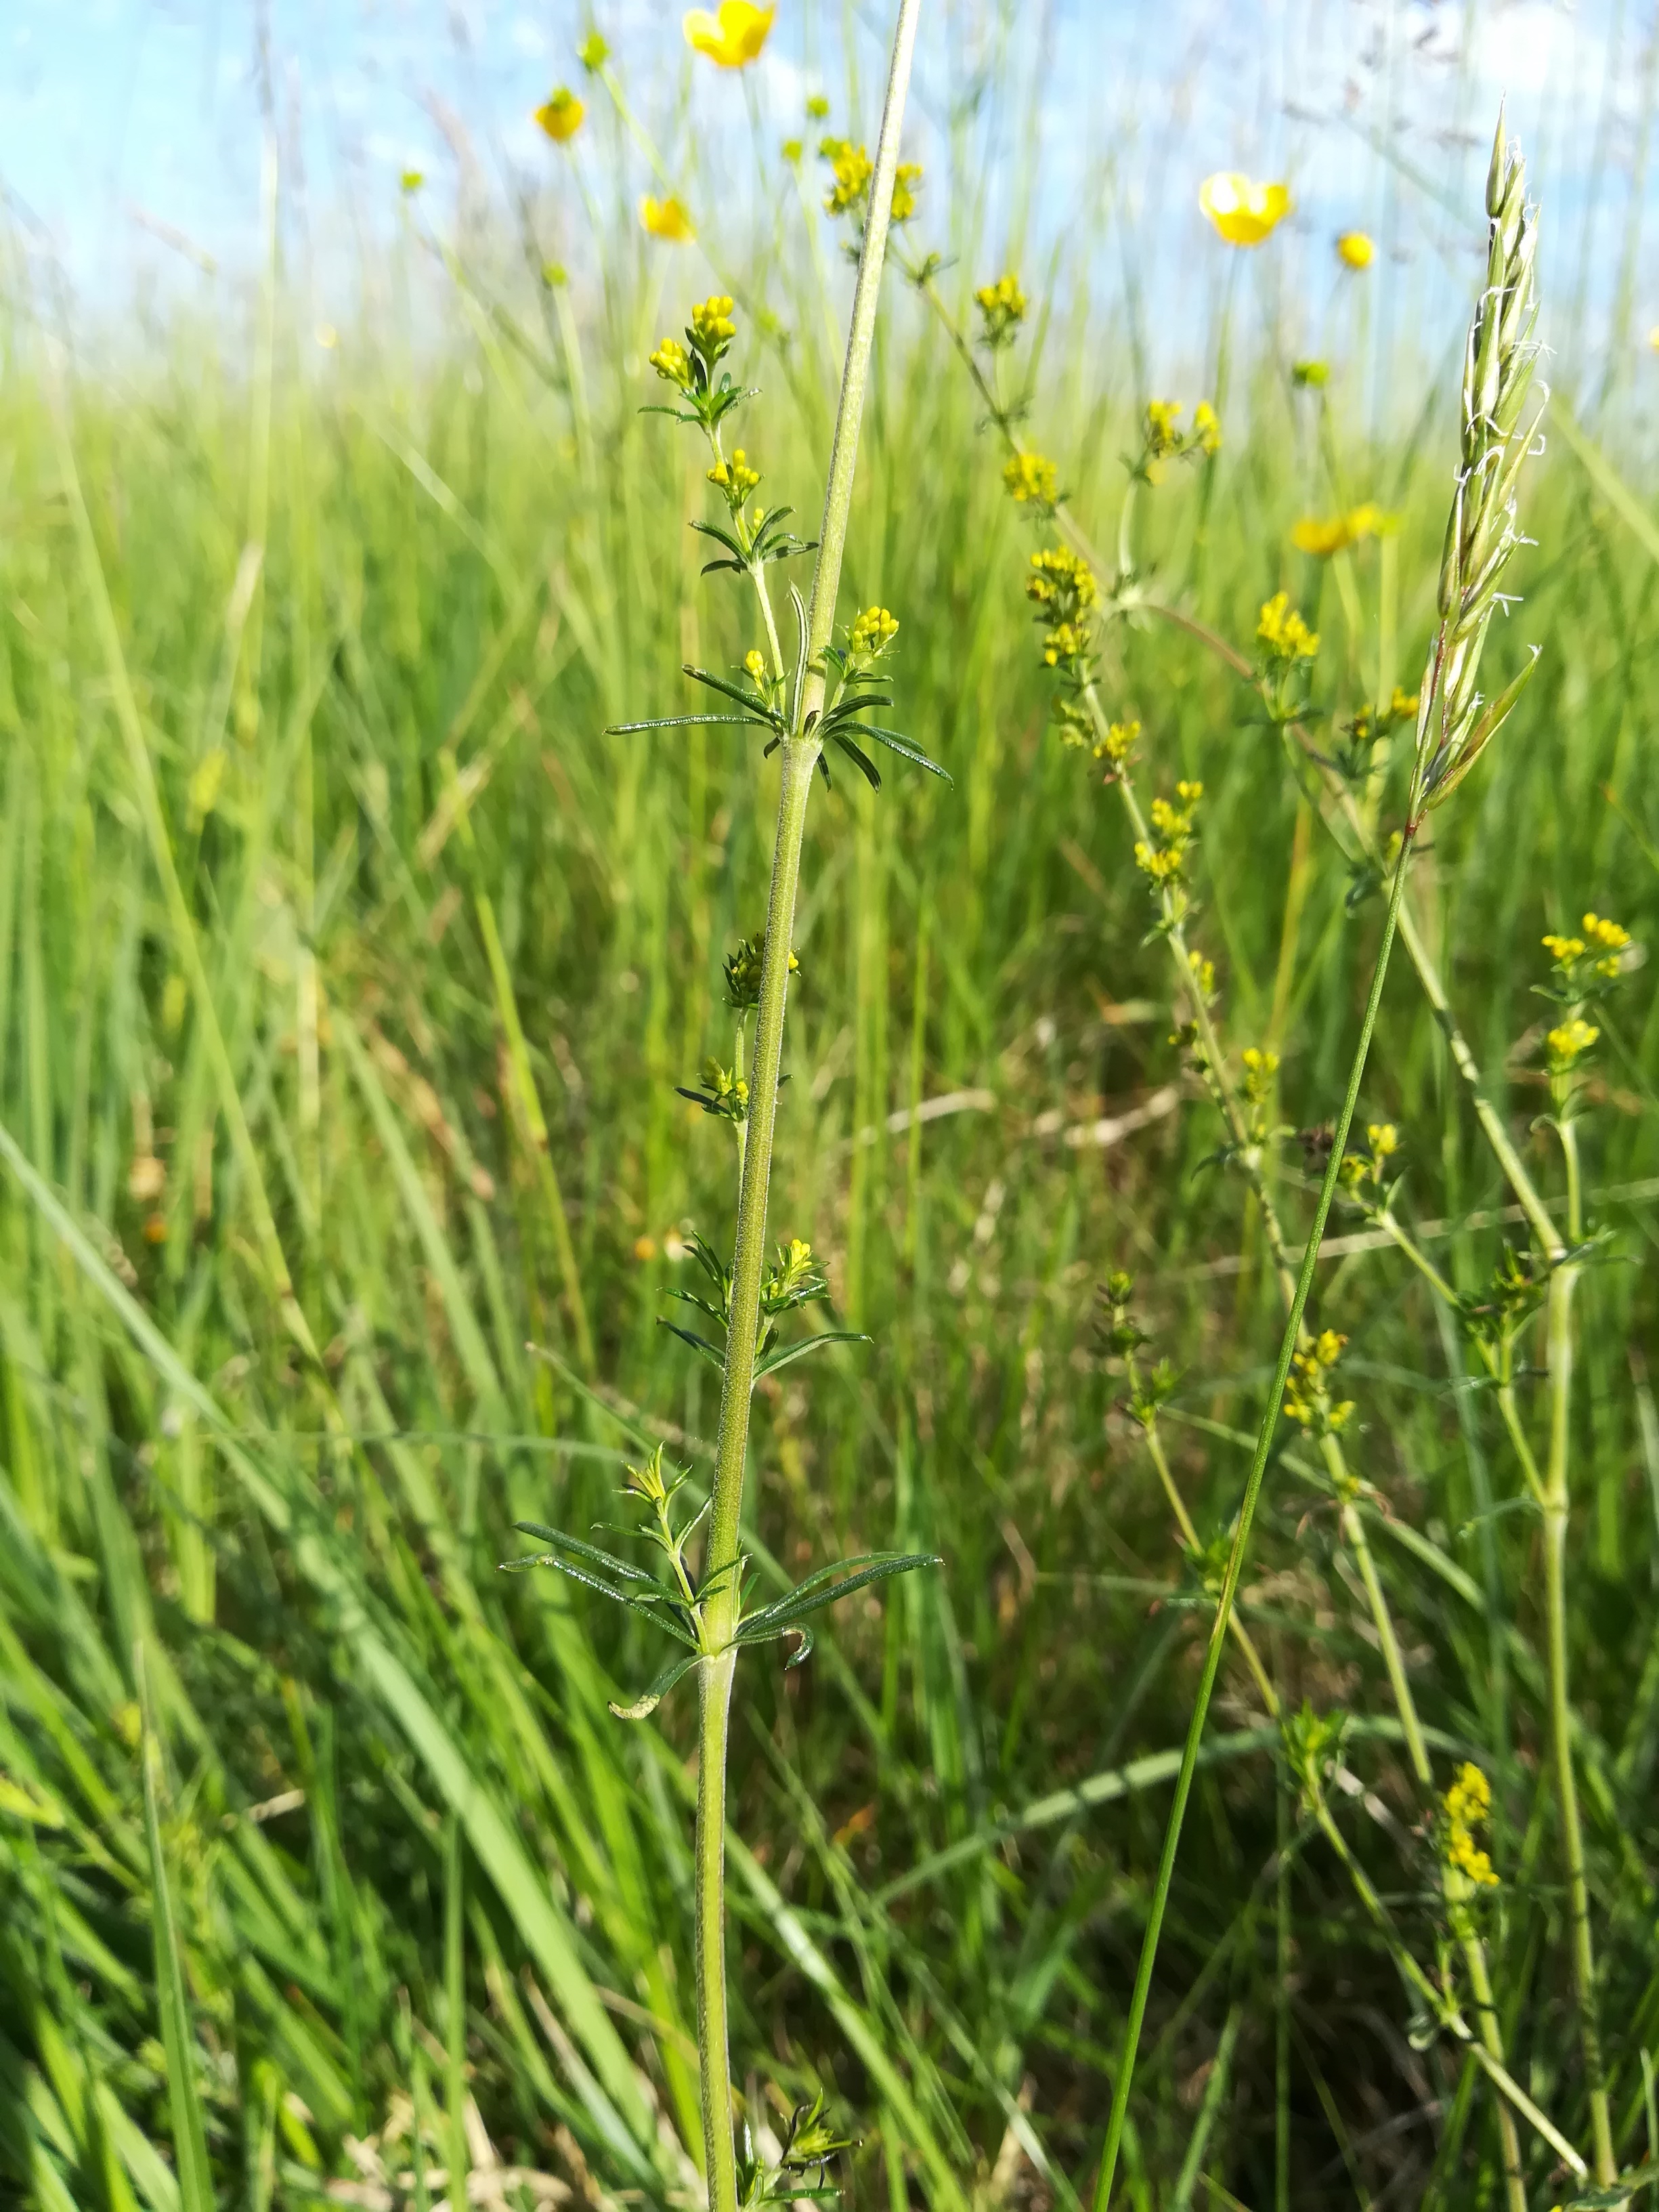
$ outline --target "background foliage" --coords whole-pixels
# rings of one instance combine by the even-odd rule
[[[688,1920],[690,1697],[626,1729],[605,1709],[646,1680],[656,1656],[578,1589],[504,1578],[514,1517],[580,1525],[609,1514],[622,1459],[659,1439],[705,1467],[713,1385],[659,1322],[691,1227],[728,1233],[730,1139],[673,1086],[726,1047],[720,963],[758,924],[774,770],[717,732],[606,739],[606,723],[689,704],[681,663],[726,667],[751,643],[682,526],[702,509],[687,453],[640,405],[645,352],[709,282],[689,249],[646,248],[618,189],[593,212],[595,274],[541,278],[538,224],[411,204],[396,255],[377,273],[429,304],[320,349],[274,260],[245,349],[238,333],[179,319],[160,356],[119,378],[66,357],[19,261],[0,376],[0,2161],[27,2202],[194,2210],[198,2203],[418,2202],[468,2168],[473,2200],[678,2202],[696,2185]],[[857,2203],[1069,2202],[1088,2177],[1206,1615],[1106,1354],[1093,1290],[1109,1268],[1133,1272],[1140,1313],[1180,1384],[1165,1412],[1200,1532],[1225,1533],[1276,1330],[1276,1294],[1243,1185],[1214,1163],[1214,1115],[1182,1076],[1146,899],[1098,775],[1044,731],[1043,680],[1020,588],[1033,541],[944,337],[895,281],[849,550],[849,604],[880,600],[902,623],[898,720],[956,780],[894,773],[875,797],[848,775],[814,808],[773,1220],[809,1239],[868,1349],[763,1384],[752,1489],[755,1553],[781,1588],[823,1559],[890,1546],[939,1552],[945,1568],[858,1601],[791,1675],[746,1665],[733,1741],[734,2069],[769,2114],[822,2085],[860,2146],[844,2162]],[[1292,1948],[1276,1951],[1273,1867],[1283,1805],[1273,1735],[1231,1660],[1187,1832],[1128,2162],[1141,2203],[1263,2203],[1273,2190],[1273,1988],[1289,1969],[1297,2204],[1467,2200],[1491,2169],[1490,2112],[1438,2050],[1416,2048],[1399,1979],[1316,1841],[1291,1872]],[[1538,677],[1434,850],[1413,896],[1510,1123],[1547,1176],[1538,940],[1588,906],[1652,944],[1659,817],[1644,751],[1657,536],[1613,418],[1556,439],[1531,488],[1526,603],[1494,642],[1504,676],[1542,645]],[[1580,2110],[1544,1759],[1534,1519],[1484,1393],[1463,1382],[1463,1349],[1398,1256],[1346,1223],[1316,1291],[1321,1322],[1348,1335],[1354,1455],[1436,1753],[1492,1773],[1500,1889],[1488,1917],[1516,2072],[1571,2130]],[[1643,1348],[1653,1343],[1659,1049],[1645,973],[1605,1022],[1585,1151],[1594,1218],[1613,1233],[1582,1290],[1573,1657],[1621,2144],[1639,2159],[1652,2108],[1644,2057],[1658,2039],[1659,1425]],[[1221,456],[1141,502],[1159,586],[1247,648],[1262,599],[1287,588],[1322,637],[1317,686],[1336,715],[1411,684],[1432,617],[1453,397],[1382,426],[1360,401],[1357,283],[1332,326],[1329,384],[1299,387],[1265,278],[1259,315],[1218,312],[1202,392],[1221,402]],[[1376,926],[1249,693],[1178,628],[1115,631],[1114,707],[1139,716],[1149,786],[1205,783],[1196,934],[1216,960],[1224,1033],[1282,1054],[1278,1111],[1290,1133],[1327,1117],[1346,1065]],[[1297,1439],[1282,1435],[1243,1611],[1285,1692],[1352,1715],[1345,1821],[1403,1924],[1426,1941],[1433,1882],[1353,1571]],[[814,517],[842,281],[810,156],[738,295],[769,490]],[[1391,980],[1364,1109],[1406,1148],[1406,1206],[1461,1288],[1489,1275],[1509,1217],[1409,969]],[[1030,432],[1109,542],[1146,388],[1085,291],[1044,290]],[[1300,517],[1376,498],[1397,533],[1322,563],[1293,551]],[[963,252],[941,281],[963,308],[993,269],[959,200],[917,227]],[[265,1207],[319,1359],[284,1321]],[[1294,1218],[1309,1159],[1292,1136],[1274,1172]]]

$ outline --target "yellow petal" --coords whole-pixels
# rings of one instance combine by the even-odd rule
[[[1291,532],[1292,542],[1298,550],[1315,557],[1328,558],[1348,546],[1352,541],[1347,517],[1339,517],[1325,520],[1305,518],[1297,523]]]
[[[1267,238],[1290,210],[1292,204],[1288,187],[1282,183],[1255,182],[1242,173],[1216,173],[1205,179],[1199,192],[1200,208],[1223,240],[1234,246],[1255,246]]]
[[[662,201],[647,195],[640,203],[640,218],[642,226],[649,234],[666,242],[688,242],[696,237],[695,228],[685,209],[677,198],[671,196]]]
[[[545,102],[534,111],[534,118],[547,137],[556,143],[567,143],[575,136],[585,117],[585,103],[567,88],[561,87],[555,90]]]
[[[717,10],[693,8],[684,18],[684,36],[694,50],[726,69],[740,69],[758,58],[769,34],[776,12],[775,5],[758,6],[754,0],[721,0]]]

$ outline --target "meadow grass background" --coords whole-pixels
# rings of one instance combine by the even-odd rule
[[[63,344],[60,308],[12,253],[0,372],[0,2165],[33,2205],[195,2210],[172,2146],[187,2075],[222,2203],[678,2203],[696,2195],[696,2098],[689,1954],[691,1697],[632,1728],[605,1701],[642,1685],[659,1656],[556,1577],[502,1578],[514,1520],[608,1518],[623,1460],[665,1437],[698,1479],[715,1395],[659,1326],[685,1232],[729,1240],[729,1135],[675,1092],[726,1048],[720,966],[763,913],[775,773],[726,732],[605,738],[609,723],[684,709],[681,662],[742,658],[747,610],[698,571],[702,463],[658,417],[643,356],[719,276],[738,292],[746,427],[771,489],[816,517],[847,285],[810,157],[799,191],[770,152],[745,261],[645,248],[618,169],[569,282],[536,274],[584,217],[558,179],[519,210],[429,189],[319,343],[302,285],[273,260],[246,322],[177,307],[137,352]],[[1277,1295],[1243,1185],[1172,1040],[1148,899],[1099,774],[1047,730],[1022,568],[1036,540],[927,307],[893,275],[851,529],[847,605],[900,615],[895,720],[951,770],[951,788],[896,767],[816,799],[809,832],[773,1230],[811,1238],[844,1322],[873,1340],[762,1386],[751,1539],[764,1582],[857,1550],[934,1548],[944,1567],[832,1620],[810,1664],[746,1665],[733,1735],[734,2075],[758,2117],[823,2086],[858,2138],[839,2174],[851,2202],[1067,2205],[1085,2197],[1206,1613],[1095,1323],[1095,1284],[1115,1265],[1180,1374],[1168,1416],[1178,1473],[1206,1537],[1225,1532],[1277,1336]],[[1230,1659],[1170,1905],[1127,2160],[1139,2206],[1273,2202],[1276,1992],[1287,1990],[1296,2204],[1474,2203],[1496,2186],[1491,2106],[1443,2046],[1414,2043],[1399,1979],[1318,1839],[1296,1838],[1281,1952],[1274,1852],[1290,1832],[1272,1730]],[[1537,677],[1412,892],[1455,1006],[1535,1173],[1554,1170],[1540,1114],[1541,936],[1591,906],[1650,945],[1659,927],[1650,700],[1658,535],[1626,428],[1581,382],[1525,496],[1524,605],[1492,648],[1505,677],[1535,641]],[[1502,1889],[1486,1913],[1506,2036],[1522,2081],[1577,2138],[1584,2130],[1546,1762],[1534,1519],[1463,1346],[1397,1255],[1357,1242],[1318,1280],[1358,1404],[1355,1455],[1436,1758],[1492,1773]],[[1226,441],[1214,466],[1176,471],[1140,504],[1158,586],[1246,650],[1272,592],[1285,587],[1322,635],[1317,689],[1337,717],[1411,686],[1432,617],[1454,405],[1437,333],[1387,332],[1390,386],[1414,408],[1374,407],[1358,284],[1335,295],[1323,390],[1295,386],[1293,317],[1267,274],[1215,251],[1202,330],[1164,337],[1188,405],[1217,390]],[[1573,1671],[1615,2119],[1630,2161],[1653,2125],[1643,2057],[1658,2045],[1659,1436],[1645,1358],[1654,1342],[1659,1052],[1646,969],[1614,1004],[1584,1126],[1594,1219],[1574,1439]],[[1196,936],[1216,962],[1228,1042],[1280,1053],[1287,1130],[1333,1111],[1381,918],[1347,871],[1253,695],[1188,635],[1149,617],[1114,626],[1105,679],[1139,717],[1148,789],[1205,782]],[[1243,1613],[1291,1700],[1353,1716],[1345,1826],[1425,1954],[1432,1871],[1374,1642],[1331,1509],[1298,1440],[1281,1436]],[[1362,1109],[1398,1125],[1405,1210],[1462,1290],[1487,1279],[1507,1196],[1403,961],[1396,963]],[[1037,307],[1029,434],[1110,544],[1149,370],[1079,267],[1025,270]],[[937,191],[908,245],[954,246],[945,296],[964,313],[1003,241],[966,191]],[[1373,496],[1399,532],[1322,564],[1295,553],[1293,523]],[[153,1949],[160,1874],[185,1966],[170,2018]],[[266,1206],[320,1361],[281,1313]],[[1283,1206],[1305,1218],[1311,1184],[1289,1139],[1275,1167]]]

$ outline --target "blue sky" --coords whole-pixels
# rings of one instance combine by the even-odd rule
[[[1624,286],[1633,345],[1659,318],[1650,173],[1638,195],[1644,228],[1630,228],[1654,59],[1651,10],[1606,0],[928,0],[922,37],[916,131],[939,143],[947,113],[972,103],[978,70],[1002,82],[1008,109],[1038,104],[1043,176],[1034,199],[1036,230],[1063,234],[1112,158],[1156,268],[1168,272],[1205,248],[1192,198],[1206,169],[1232,164],[1293,179],[1304,252],[1328,283],[1328,234],[1354,223],[1378,232],[1396,269],[1419,272],[1446,258],[1450,225],[1434,193],[1470,203],[1499,91],[1534,156],[1553,298],[1601,335]],[[193,281],[195,252],[233,278],[257,256],[262,82],[268,82],[289,155],[286,206],[323,237],[351,210],[359,240],[395,222],[399,171],[420,167],[441,193],[453,167],[438,111],[459,121],[493,183],[545,170],[550,155],[529,116],[553,82],[580,80],[574,45],[596,19],[616,46],[621,74],[672,160],[688,112],[699,130],[712,102],[748,130],[735,88],[691,61],[679,33],[680,8],[650,0],[7,0],[0,13],[0,183],[23,210],[34,251],[52,255],[83,304],[118,316],[137,280]],[[884,0],[781,0],[775,39],[749,83],[763,133],[799,132],[805,91],[821,82],[842,107],[848,46],[862,70],[866,121],[875,98]],[[1015,125],[1006,113],[967,134],[989,161]],[[1572,313],[1587,244],[1583,317]]]

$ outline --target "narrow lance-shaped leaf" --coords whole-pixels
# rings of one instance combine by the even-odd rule
[[[156,1784],[159,1752],[147,1720],[142,1749],[144,1822],[150,1865],[155,1969],[181,2212],[215,2212],[215,2198],[196,2069],[196,2041],[189,2010],[185,1964],[175,1918],[159,1819]]]

